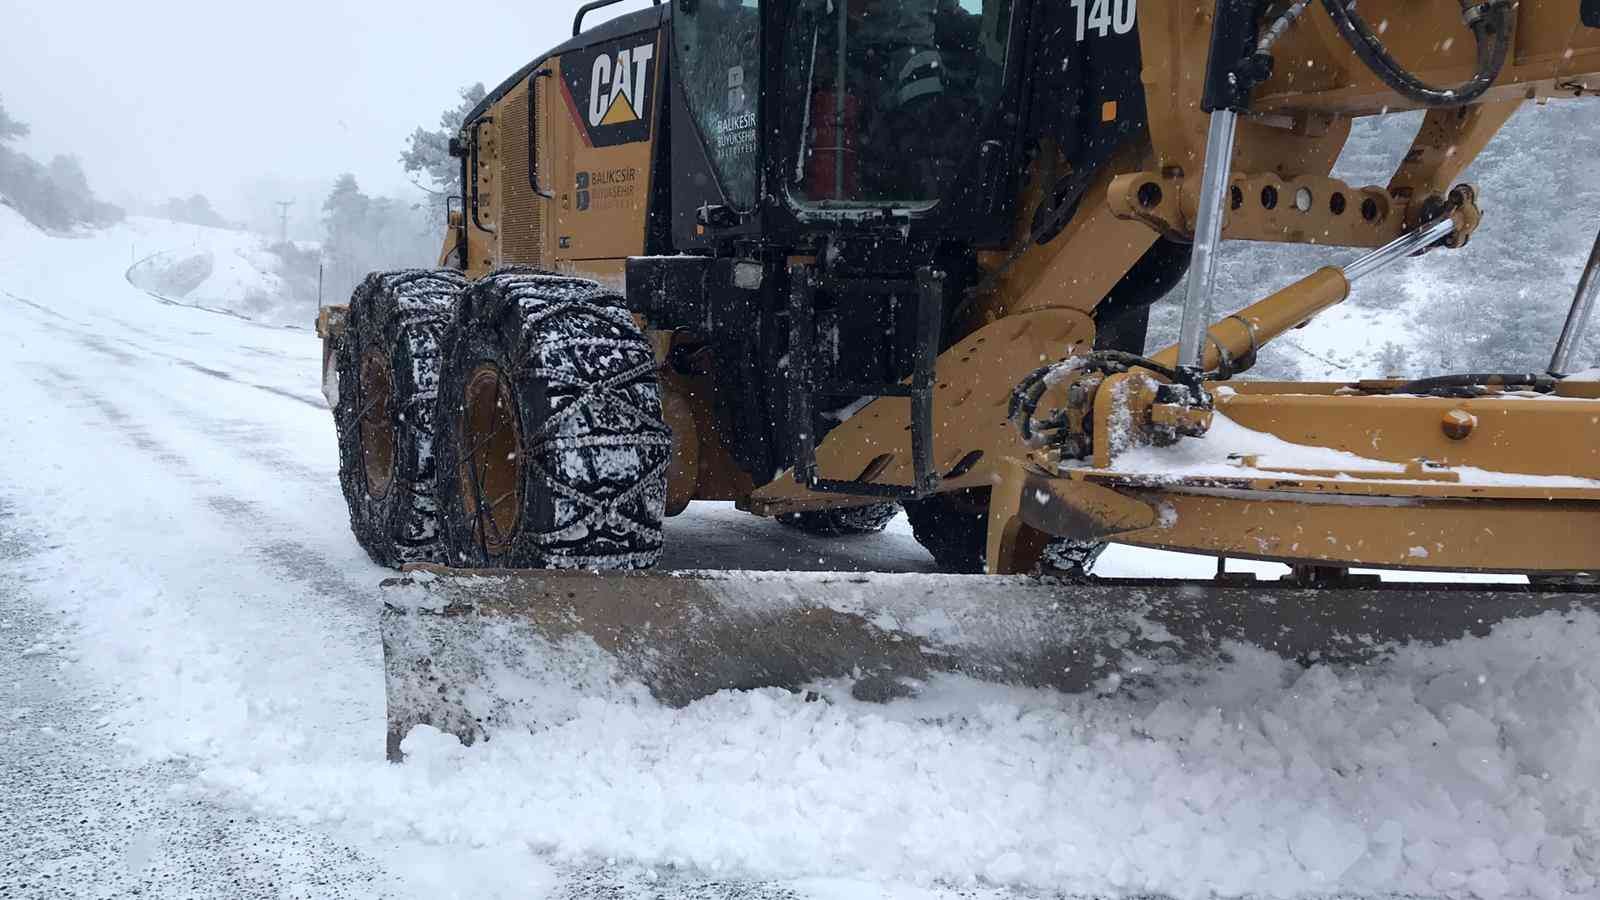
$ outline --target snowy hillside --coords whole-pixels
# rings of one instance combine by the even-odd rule
[[[285,261],[270,249],[266,238],[247,232],[180,223],[158,218],[133,217],[100,236],[105,240],[126,240],[133,260],[126,273],[129,283],[173,302],[225,312],[266,323],[306,328],[315,320],[315,296],[306,297],[304,287],[292,283],[283,273]],[[315,249],[313,245],[302,245],[301,250]]]

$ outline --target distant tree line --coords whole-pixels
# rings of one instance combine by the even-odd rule
[[[28,135],[30,127],[10,116],[0,100],[0,203],[13,207],[28,220],[41,228],[64,231],[80,226],[102,226],[121,221],[125,213],[118,206],[96,199],[79,159],[71,155],[57,155],[44,165],[11,146],[18,140]]]
[[[327,302],[343,302],[368,272],[396,268],[431,267],[436,263],[442,240],[442,226],[430,213],[430,205],[389,197],[369,195],[361,189],[354,175],[346,172],[338,178],[322,206],[325,235],[321,253],[325,262],[324,295]]]
[[[156,209],[157,216],[177,222],[217,228],[230,228],[235,227],[212,208],[210,201],[204,195],[196,193],[186,197],[172,197]]]
[[[486,95],[482,83],[460,89],[460,101],[440,114],[437,129],[416,128],[408,138],[399,158],[404,170],[425,194],[421,201],[367,194],[353,174],[340,175],[321,206],[325,237],[321,257],[324,302],[343,302],[368,272],[387,269],[436,266],[444,237],[445,212],[449,197],[460,195],[459,162],[448,154],[449,140],[459,129],[467,113]],[[292,247],[280,249],[279,256],[285,260],[281,274],[292,283],[306,285],[310,264]]]

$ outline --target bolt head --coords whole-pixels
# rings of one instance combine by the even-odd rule
[[[1451,440],[1459,441],[1465,439],[1471,435],[1477,426],[1479,418],[1463,409],[1452,409],[1444,414],[1441,421],[1441,428],[1445,436]]]

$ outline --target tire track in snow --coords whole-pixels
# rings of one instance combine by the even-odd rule
[[[92,407],[140,451],[169,467],[187,481],[221,488],[222,484],[201,475],[185,456],[154,437],[139,421],[86,385],[82,379],[60,367],[47,365],[41,368],[58,383],[34,380],[47,390],[59,392],[60,386],[73,386],[73,396]],[[223,435],[234,439],[223,441],[230,451],[280,475],[290,475],[300,482],[325,485],[327,476],[273,449],[263,440],[271,429],[242,420],[232,420],[176,411],[187,424],[209,436]],[[313,548],[290,541],[275,541],[263,548],[264,558],[283,574],[293,575],[309,566],[323,574],[307,585],[338,597],[343,603],[357,607],[367,605],[363,593],[338,574],[337,568]],[[217,495],[204,498],[207,505],[247,535],[258,531],[262,522],[272,520],[265,510],[229,495]],[[38,323],[124,367],[140,368],[144,359],[111,346],[98,336],[42,321]],[[204,375],[281,396],[322,411],[326,406],[278,388],[241,381],[229,374],[171,354],[133,345],[148,354],[163,357]],[[35,310],[69,321],[45,307],[7,293],[9,297]],[[289,523],[278,521],[278,531],[293,532]]]
[[[186,480],[196,480],[197,474],[187,466],[187,460],[155,439],[144,426],[94,392],[86,390],[77,377],[55,366],[44,366],[41,371],[55,381],[36,378],[33,382],[46,391],[62,395],[64,385],[76,386],[76,391],[61,398],[65,400],[78,400],[99,414],[136,449],[175,470],[178,475]]]
[[[324,400],[318,399],[313,400],[286,389],[241,380],[228,372],[210,368],[188,360],[156,351],[146,351],[152,354],[168,358],[189,369],[217,379],[253,388],[294,401],[320,411],[328,409]]]
[[[809,896],[776,882],[746,881],[697,877],[689,873],[607,865],[591,868],[557,868],[562,882],[552,898],[562,900],[706,900],[801,900]],[[982,895],[952,895],[926,893],[922,900],[956,900],[963,896],[975,900]],[[990,900],[1002,900],[992,895]]]
[[[86,324],[69,318],[57,311],[45,306],[26,299],[0,288],[0,294],[4,294],[8,298],[22,305],[59,320],[73,322],[81,325]]]
[[[126,332],[146,339],[169,344],[173,343],[173,335],[179,333],[194,337],[214,337],[216,332],[208,331],[186,330],[181,332],[153,330],[117,316],[107,316],[100,320],[109,323]],[[289,358],[286,354],[269,349],[242,344],[230,346],[230,351],[235,351],[278,361],[282,361]]]
[[[141,356],[111,345],[106,337],[92,331],[69,328],[51,321],[36,320],[37,324],[68,338],[86,349],[126,365],[133,366],[153,357],[163,358],[202,374],[244,387],[250,388],[320,410],[326,410],[326,403],[320,398],[311,398],[287,389],[241,379],[229,372],[204,366],[187,358],[153,349],[122,338],[113,339],[140,352]],[[5,291],[0,291],[8,298],[24,306],[63,322],[69,322],[88,330],[89,325],[66,317],[46,307]]]
[[[166,359],[193,371],[224,381],[264,391],[311,407],[320,411],[327,410],[326,401],[320,397],[310,398],[286,389],[244,380],[227,371],[203,365],[188,358],[147,347],[125,338],[117,338],[117,342],[132,348],[149,357]]]
[[[280,611],[284,599],[301,611],[289,613],[298,621],[314,622],[312,640],[325,642],[362,676],[338,689],[349,694],[332,711],[341,726],[350,718],[339,710],[370,707],[372,698],[364,698],[359,684],[370,682],[377,698],[382,696],[375,590],[379,572],[361,557],[359,566],[341,564],[304,538],[307,523],[284,518],[270,504],[249,496],[262,486],[251,479],[230,485],[204,472],[194,458],[157,437],[126,408],[83,383],[75,374],[53,367],[44,367],[34,382],[47,392],[59,392],[70,404],[74,401],[106,422],[103,430],[113,433],[133,449],[192,488],[192,496],[176,498],[179,505],[210,511],[227,531],[240,536],[227,553],[241,556],[241,565],[228,567],[246,593],[262,593]],[[271,472],[311,484],[326,485],[327,475],[258,447],[244,456]],[[373,720],[371,753],[381,754],[381,699],[377,700],[376,718],[368,711],[357,718]],[[269,665],[292,664],[296,650],[286,646]],[[211,620],[211,608],[192,607],[187,613]],[[245,669],[252,667],[249,650],[238,650]],[[191,600],[192,590],[179,586],[177,598]],[[239,622],[218,620],[227,635]],[[334,704],[332,696],[321,696],[319,703]],[[362,579],[365,568],[373,568],[370,579]],[[206,561],[215,566],[220,560],[213,554]],[[223,444],[229,455],[241,449]],[[281,689],[276,679],[263,684]],[[209,429],[203,437],[216,437]],[[166,580],[159,570],[153,576]]]
[[[266,506],[222,490],[227,486],[200,471],[189,457],[153,436],[148,429],[122,408],[88,387],[76,375],[50,365],[41,370],[51,378],[34,380],[45,391],[59,391],[64,385],[73,389],[64,399],[78,399],[99,414],[129,445],[171,470],[176,477],[202,490],[197,500],[247,538],[246,544],[281,577],[297,582],[370,619],[375,609],[371,585],[352,583],[333,562],[314,546],[288,539],[259,540],[262,534],[293,534],[296,526],[275,516]],[[228,448],[273,471],[293,475],[297,480],[321,484],[323,475],[262,447],[242,443]]]
[[[310,552],[304,544],[288,539],[272,539],[255,544],[254,550],[264,564],[281,577],[304,585],[322,595],[335,598],[361,614],[375,615],[376,607],[372,587],[361,588],[352,584],[340,568],[322,555]],[[237,527],[246,528],[269,515],[259,504],[227,496],[215,495],[204,498],[206,506]],[[376,622],[371,629],[376,640]]]
[[[551,896],[563,900],[664,900],[668,898],[689,898],[693,900],[800,900],[804,895],[780,883],[708,877],[695,873],[607,865],[591,866],[563,864],[555,867],[558,883]],[[308,555],[304,546],[289,539],[259,543],[253,548],[268,569],[285,578],[333,597],[350,586],[338,567],[321,555]],[[209,508],[242,529],[248,529],[266,514],[259,505],[231,495],[207,495],[204,501]],[[928,899],[955,900],[960,894],[929,893]],[[354,599],[366,609],[371,610],[370,594]],[[94,399],[111,408],[122,422],[128,418],[102,398]],[[995,893],[994,899],[1012,895]],[[320,473],[310,475],[320,480]]]
[[[64,625],[29,588],[46,580],[31,572],[39,547],[26,539],[12,503],[0,492],[0,686],[0,806],[9,812],[0,818],[0,896],[22,898],[160,896],[207,898],[348,897],[389,895],[379,864],[353,848],[337,846],[325,836],[279,820],[241,814],[175,789],[196,779],[197,766],[181,759],[129,765],[100,711],[117,701],[88,685],[74,670]]]
[[[328,410],[326,402],[321,396],[309,397],[287,389],[242,379],[230,372],[203,365],[189,358],[159,350],[141,344],[121,336],[117,341],[150,357],[163,358],[205,375],[225,381],[260,390],[286,398],[322,411]],[[238,348],[275,361],[284,361],[286,356],[252,348]]]

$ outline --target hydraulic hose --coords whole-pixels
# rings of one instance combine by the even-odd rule
[[[1510,388],[1527,388],[1539,393],[1552,393],[1555,389],[1556,379],[1551,376],[1537,373],[1471,373],[1439,376],[1411,381],[1393,389],[1390,393],[1397,394],[1455,396],[1459,392],[1467,392],[1469,396],[1474,389],[1495,386]]]
[[[1472,79],[1452,87],[1440,87],[1423,82],[1390,55],[1372,29],[1354,9],[1356,0],[1323,0],[1323,4],[1341,34],[1355,53],[1383,82],[1406,98],[1425,107],[1446,108],[1468,104],[1482,96],[1500,74],[1509,56],[1512,6],[1507,0],[1462,1],[1464,18],[1477,42],[1477,67]]]

